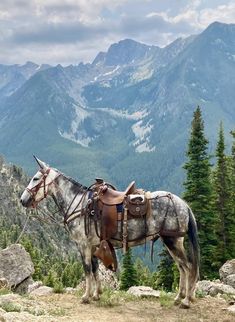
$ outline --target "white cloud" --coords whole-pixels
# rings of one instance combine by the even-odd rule
[[[189,1],[183,0],[179,1],[171,0],[78,0],[0,0],[0,63],[22,63],[28,60],[34,60],[38,63],[75,63],[82,61],[92,60],[100,50],[106,50],[111,43],[126,38],[132,38],[138,41],[162,46],[179,37],[197,33],[202,30],[215,20],[228,23],[235,22],[235,2],[230,0],[193,0]]]
[[[225,23],[235,23],[235,5],[234,1],[232,2],[231,2],[226,5],[220,5],[217,7],[213,9],[209,8],[204,9],[200,11],[199,21],[202,26],[204,27],[215,21],[217,21]]]

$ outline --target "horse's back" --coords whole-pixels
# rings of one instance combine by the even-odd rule
[[[156,221],[161,228],[163,228],[162,225],[164,225],[164,229],[169,230],[178,230],[183,232],[187,232],[189,217],[189,208],[186,202],[178,196],[170,192],[166,191],[155,191],[150,194],[152,202],[151,201],[153,215]]]

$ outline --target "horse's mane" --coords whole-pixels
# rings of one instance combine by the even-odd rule
[[[88,188],[74,179],[74,178],[71,177],[66,175],[57,169],[56,168],[52,168],[66,179],[78,187],[79,189],[84,190],[88,190]]]

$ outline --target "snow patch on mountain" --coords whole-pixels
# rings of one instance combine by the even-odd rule
[[[155,151],[155,146],[151,146],[150,141],[150,134],[153,128],[153,124],[149,124],[151,123],[151,118],[145,125],[142,119],[137,122],[132,126],[132,130],[135,136],[135,139],[133,143],[132,143],[135,148],[135,151],[139,153],[146,152],[150,152]]]
[[[105,108],[97,108],[95,109],[90,109],[96,111],[101,111],[109,114],[115,117],[124,118],[124,119],[133,120],[139,120],[143,118],[148,115],[147,109],[139,110],[131,114],[128,113],[128,110],[121,109],[115,110],[117,109]]]
[[[71,126],[69,131],[64,131],[60,129],[59,130],[59,134],[63,137],[83,146],[83,147],[87,147],[94,138],[88,136],[85,131],[80,128],[81,125],[86,118],[90,116],[91,113],[89,111],[82,108],[80,106],[74,105],[74,108],[75,116],[71,123]]]
[[[116,72],[120,67],[121,66],[117,65],[116,68],[115,68],[112,70],[103,74],[103,76],[111,75],[112,74]]]
[[[112,75],[120,69],[120,67],[118,64],[115,68],[110,71],[108,71],[104,73],[98,74],[100,75],[95,76],[93,81],[97,81],[99,79],[103,77],[110,76]]]
[[[154,72],[154,69],[145,68],[147,67],[145,66],[141,66],[132,76],[132,80],[135,82],[137,82],[147,79],[151,78]]]

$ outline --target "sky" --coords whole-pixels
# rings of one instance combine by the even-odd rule
[[[0,0],[0,64],[22,64],[29,60],[39,64],[46,63],[55,65],[59,63],[63,65],[76,64],[83,62],[91,62],[100,51],[106,51],[111,44],[127,38],[151,45],[165,46],[177,38],[200,33],[212,22],[217,21],[228,23],[235,23],[235,0],[194,0],[190,1],[182,0]]]

